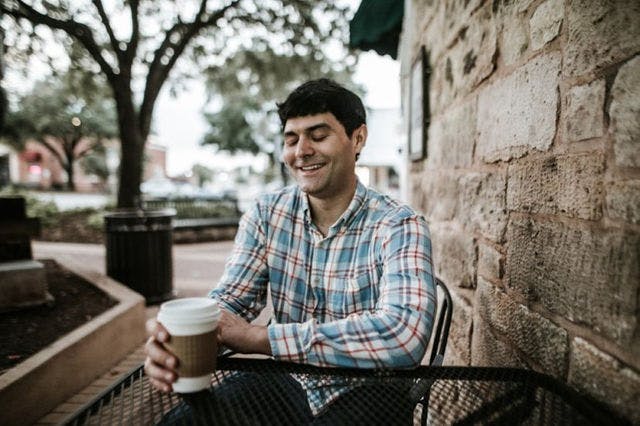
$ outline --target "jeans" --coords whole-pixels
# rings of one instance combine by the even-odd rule
[[[240,373],[228,378],[210,392],[200,392],[196,394],[183,395],[183,402],[164,416],[159,425],[206,425],[213,424],[246,425],[353,425],[357,424],[378,425],[412,425],[413,413],[413,405],[408,398],[408,389],[406,385],[390,384],[367,385],[354,388],[336,400],[317,416],[313,416],[307,402],[306,394],[298,382],[288,374],[273,374]],[[394,395],[394,399],[398,400],[398,395],[406,395],[400,399],[401,403],[385,404],[389,395]]]

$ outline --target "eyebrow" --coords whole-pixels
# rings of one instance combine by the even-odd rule
[[[331,129],[330,125],[324,122],[323,122],[311,126],[304,129],[302,133],[310,133],[316,130],[323,129]],[[291,130],[290,130],[284,133],[284,137],[291,136],[295,136],[298,134],[297,133]]]

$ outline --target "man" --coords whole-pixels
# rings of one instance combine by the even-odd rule
[[[242,218],[235,242],[235,247],[218,286],[209,294],[218,300],[224,312],[219,328],[219,343],[237,352],[266,354],[276,359],[322,366],[373,368],[405,368],[419,365],[424,355],[431,332],[436,303],[429,234],[425,220],[409,208],[365,187],[357,179],[354,167],[367,138],[365,109],[357,95],[326,78],[307,82],[296,89],[278,106],[284,134],[283,161],[298,184],[261,197]],[[286,377],[290,404],[303,404],[305,411],[298,423],[334,423],[349,398],[368,398],[366,390],[301,378]],[[175,378],[176,359],[161,345],[170,337],[161,325],[152,320],[147,324],[151,337],[146,346],[148,357],[144,367],[154,387],[168,393]],[[267,327],[249,324],[265,306],[268,286],[274,310],[272,322]],[[384,414],[395,422],[411,422],[410,407],[398,407],[398,413],[378,413],[371,409],[371,421],[379,424]],[[251,379],[248,375],[231,393],[241,388],[250,391]]]

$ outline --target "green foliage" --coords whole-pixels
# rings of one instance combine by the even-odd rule
[[[86,155],[80,160],[80,164],[85,173],[97,176],[102,182],[106,182],[109,178],[110,172],[107,162],[105,148],[103,144],[98,144]]]
[[[19,107],[10,110],[5,131],[6,138],[12,138],[14,143],[18,143],[26,139],[31,138],[41,141],[47,138],[54,139],[58,144],[63,145],[79,138],[86,138],[96,142],[103,139],[115,137],[117,132],[115,113],[112,100],[108,98],[81,97],[73,83],[77,76],[68,75],[68,79],[48,79],[37,82],[31,92],[19,98],[18,103]]]
[[[21,150],[28,139],[32,139],[43,145],[58,161],[63,168],[70,174],[75,161],[94,151],[93,157],[88,163],[99,176],[108,176],[104,149],[101,145],[103,140],[117,136],[117,124],[113,102],[110,98],[98,97],[93,93],[85,97],[81,96],[82,90],[76,89],[75,84],[80,75],[76,72],[61,77],[38,82],[31,92],[19,98],[18,107],[9,111],[6,124],[2,134],[3,138],[16,149]],[[69,188],[73,188],[73,182],[69,181]]]
[[[240,152],[245,152],[256,154],[262,150],[253,134],[253,128],[245,115],[252,111],[256,106],[246,99],[242,99],[242,102],[229,102],[217,113],[204,115],[209,124],[210,128],[208,132],[204,137],[202,141],[202,145],[215,145],[221,150],[234,154]]]
[[[27,217],[39,218],[42,226],[48,226],[55,225],[58,220],[58,216],[60,212],[56,205],[53,201],[42,201],[35,196],[25,191],[20,190],[13,187],[0,190],[0,196],[20,196],[25,198],[26,212]]]
[[[92,209],[87,211],[88,213],[86,222],[89,227],[100,230],[104,228],[104,219],[105,209]]]
[[[197,185],[201,188],[207,183],[212,181],[213,177],[213,170],[201,164],[196,164],[192,167],[192,171],[197,179]]]

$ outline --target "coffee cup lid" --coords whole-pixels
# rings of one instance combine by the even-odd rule
[[[161,323],[167,321],[174,323],[188,323],[208,321],[217,322],[221,315],[221,311],[216,300],[204,297],[194,297],[192,298],[186,298],[178,299],[166,302],[161,305],[158,315],[158,319]]]

